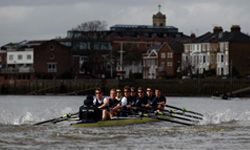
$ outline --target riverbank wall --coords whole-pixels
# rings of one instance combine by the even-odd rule
[[[145,88],[149,87],[154,88],[160,88],[165,95],[170,96],[210,96],[216,93],[229,93],[236,90],[248,87],[250,87],[250,80],[244,79],[225,80],[217,79],[196,79],[174,80],[123,80],[89,79],[83,80],[8,80],[2,81],[0,85],[0,94],[3,95],[79,95],[94,94],[94,89],[97,87],[101,87],[107,96],[109,88],[121,88],[126,85],[136,87],[141,87]],[[237,96],[250,96],[250,91],[246,91],[238,94]]]

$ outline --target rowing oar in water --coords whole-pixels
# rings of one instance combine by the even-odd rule
[[[169,113],[165,113],[157,112],[155,114],[157,115],[170,117],[173,118],[186,121],[195,122],[196,123],[200,121],[196,120],[195,120],[183,117],[177,116],[173,114]]]
[[[152,113],[152,110],[149,110],[141,108],[139,110],[143,111],[141,112],[142,114],[139,113],[139,116],[144,117],[148,117],[152,118],[152,117],[157,119],[170,122],[189,126],[194,125],[196,125],[194,124],[199,122],[196,120],[194,120],[182,117],[177,116],[170,114],[158,112],[156,111]],[[183,121],[188,121],[188,122],[181,122]],[[187,123],[190,122],[192,123]],[[144,114],[145,113],[147,114]]]
[[[182,113],[184,112],[179,112],[171,110],[169,110],[165,109],[161,111],[166,112],[172,114],[181,115],[187,117],[189,117],[193,119],[203,120],[203,118],[201,117],[188,114]]]
[[[196,124],[192,123],[182,122],[178,120],[174,120],[172,116],[161,117],[155,114],[151,115],[150,114],[148,115],[143,116],[145,117],[154,118],[159,120],[169,122],[178,124],[183,125],[189,126],[193,126]]]
[[[171,108],[178,110],[179,110],[185,113],[186,112],[198,115],[202,117],[203,117],[203,114],[196,112],[184,109],[173,106],[169,105],[165,105],[166,107]]]
[[[47,120],[33,124],[34,125],[40,125],[48,123],[55,123],[67,120],[72,117],[78,114],[78,111],[77,113],[67,114],[63,115],[63,116],[52,119]]]

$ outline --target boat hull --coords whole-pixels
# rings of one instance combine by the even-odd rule
[[[131,118],[125,119],[125,118],[108,120],[104,121],[100,121],[95,123],[82,123],[72,124],[73,127],[106,127],[119,126],[132,125],[137,124],[141,124],[153,122],[158,122],[161,120],[154,118],[142,117],[144,118]]]

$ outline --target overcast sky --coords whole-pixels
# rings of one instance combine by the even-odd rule
[[[193,32],[199,35],[212,30],[213,26],[218,25],[222,26],[226,30],[230,29],[231,25],[236,24],[240,25],[244,33],[250,33],[250,0],[0,0],[0,46],[9,42],[18,42],[24,40],[28,40],[51,39],[59,36],[63,37],[66,36],[66,31],[78,25],[83,22],[94,20],[103,20],[107,22],[109,27],[115,24],[144,24],[148,25],[152,24],[152,15],[158,12],[158,4],[162,5],[161,12],[167,15],[167,25],[172,25],[178,27],[180,31],[188,35]]]

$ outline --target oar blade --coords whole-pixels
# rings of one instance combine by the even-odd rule
[[[183,112],[176,111],[164,109],[163,111],[162,109],[162,111],[167,113],[176,115],[181,116],[187,117],[187,118],[199,120],[203,120],[203,118],[201,117],[189,114],[187,114]]]
[[[169,105],[165,105],[166,107],[178,110],[189,113],[201,116],[202,118],[203,116],[203,114],[189,110],[184,109],[173,106]]]
[[[168,118],[160,117],[155,117],[160,120],[169,122],[178,124],[188,126],[193,126],[196,124],[191,123],[183,122],[176,120]]]

